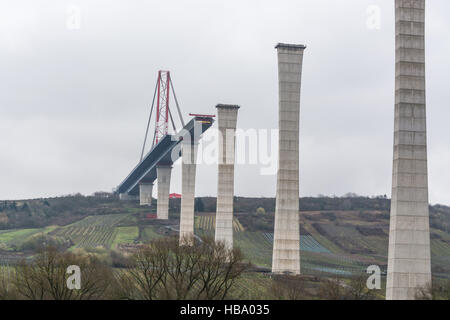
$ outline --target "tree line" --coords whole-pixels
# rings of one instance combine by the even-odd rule
[[[0,299],[51,300],[90,300],[94,299],[155,300],[222,300],[228,298],[231,290],[241,276],[249,267],[239,249],[228,249],[222,244],[206,238],[194,246],[179,246],[178,239],[168,238],[153,242],[140,248],[126,260],[124,268],[114,269],[93,255],[80,254],[60,251],[54,247],[46,247],[41,249],[33,260],[24,260],[18,264],[3,270],[0,274]],[[68,266],[79,266],[81,273],[80,289],[70,289],[67,283],[67,270]]]

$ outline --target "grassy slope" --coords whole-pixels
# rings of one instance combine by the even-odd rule
[[[157,239],[159,239],[163,237],[164,236],[157,232],[157,228],[154,226],[146,226],[143,231],[142,237],[141,241],[145,242],[147,241],[151,241]]]
[[[337,219],[333,221],[320,217],[320,212],[308,213],[313,216],[314,221],[301,217],[303,227],[319,244],[328,249],[331,253],[318,253],[301,250],[301,267],[304,274],[318,275],[327,273],[344,274],[359,272],[364,272],[367,267],[374,264],[379,265],[385,270],[387,263],[388,239],[388,231],[389,219],[380,219],[377,211],[373,211],[374,221],[364,221],[364,219],[358,219],[358,213],[350,211],[336,212]],[[272,243],[263,237],[263,232],[242,232],[235,234],[235,245],[241,249],[251,262],[260,266],[271,267]],[[436,275],[450,277],[450,255],[449,234],[432,228],[431,232],[441,238],[431,240],[432,264]],[[362,226],[368,228],[377,228],[385,232],[378,235],[363,235],[357,230],[356,226]],[[319,224],[325,232],[319,233],[312,224]]]
[[[366,211],[373,216],[373,220],[361,218],[356,211],[334,211],[336,218],[331,220],[320,211],[301,212],[300,219],[304,230],[308,233],[322,246],[331,251],[327,253],[310,252],[303,250],[301,254],[302,271],[307,274],[313,274],[331,272],[347,272],[360,271],[373,263],[385,267],[387,263],[388,231],[389,220],[381,217],[378,211]],[[130,208],[127,213],[106,215],[89,216],[79,221],[63,227],[51,227],[36,229],[29,229],[7,230],[0,231],[0,242],[7,246],[21,244],[35,234],[41,232],[68,237],[74,241],[74,247],[94,247],[99,245],[113,249],[120,243],[133,243],[139,236],[136,217]],[[272,244],[262,231],[247,232],[239,220],[235,218],[233,223],[235,236],[234,240],[235,246],[240,248],[252,263],[259,266],[270,268],[272,255]],[[450,234],[432,228],[433,237],[431,244],[433,268],[438,268],[440,275],[444,274],[450,277]],[[196,216],[195,223],[196,234],[202,236],[214,236],[214,214],[205,214]],[[158,225],[152,222],[142,227],[140,240],[146,242],[163,236]],[[364,236],[356,229],[361,226],[368,228],[378,228],[383,230],[385,234]],[[322,230],[317,230],[316,225],[320,225]],[[134,209],[135,213],[143,210]],[[169,222],[177,223],[176,219]]]
[[[10,248],[11,245],[19,246],[35,234],[42,233],[46,234],[56,229],[56,225],[43,228],[27,229],[5,230],[0,231],[0,243],[5,244],[6,248]]]
[[[125,243],[133,243],[135,239],[137,239],[139,233],[138,231],[138,227],[134,227],[133,226],[129,227],[116,227],[117,233],[112,243],[112,249],[116,249],[118,244]]]

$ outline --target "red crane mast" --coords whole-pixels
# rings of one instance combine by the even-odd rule
[[[159,143],[159,139],[168,134],[169,108],[170,86],[170,71],[158,71],[157,90],[157,104],[156,115],[155,138],[155,144]]]

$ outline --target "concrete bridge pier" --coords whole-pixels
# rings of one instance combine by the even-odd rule
[[[395,120],[393,170],[389,241],[386,299],[391,300],[411,300],[415,299],[419,289],[431,285],[431,264],[428,195],[426,111],[425,58],[425,0],[395,0],[396,31],[396,75]]]
[[[169,218],[169,203],[170,185],[172,166],[170,165],[157,165],[157,181],[158,187],[157,210],[157,219],[166,220]]]
[[[226,105],[220,104],[216,106],[218,114],[219,141],[218,183],[216,217],[215,242],[224,242],[228,249],[233,249],[233,209],[234,187],[235,144],[235,135],[238,110],[240,107],[236,105]]]
[[[180,245],[194,245],[194,219],[195,191],[196,171],[197,155],[198,143],[189,141],[185,142],[181,142],[182,160],[182,195],[181,202],[180,225]]]
[[[272,273],[283,273],[300,274],[300,241],[299,218],[299,128],[301,79],[303,60],[304,45],[278,44],[276,47],[278,55],[279,101],[279,146],[276,200],[272,269]]]
[[[152,202],[152,198],[153,184],[154,183],[150,182],[141,181],[139,184],[139,193],[140,205],[143,206],[151,206]]]

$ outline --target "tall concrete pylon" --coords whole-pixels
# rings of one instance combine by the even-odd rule
[[[300,274],[300,241],[299,218],[299,131],[301,78],[303,59],[303,54],[306,46],[302,45],[284,44],[279,43],[276,47],[278,55],[279,99],[279,146],[276,201],[272,269],[272,273],[285,273]]]
[[[417,289],[431,284],[430,242],[429,225],[427,159],[425,75],[425,0],[396,0],[396,81],[394,146],[392,192],[390,222],[388,264],[386,299],[391,300],[411,300],[416,298]]]
[[[192,245],[194,242],[194,216],[195,194],[196,168],[198,143],[193,141],[187,141],[183,140],[181,143],[182,157],[182,196],[181,201],[180,224],[180,245]]]
[[[228,105],[220,104],[216,106],[218,113],[219,141],[218,186],[217,196],[216,217],[215,242],[224,242],[228,249],[233,249],[233,210],[234,188],[235,145],[235,133],[239,106],[235,105]]]
[[[143,206],[151,206],[152,202],[152,198],[153,184],[154,183],[150,182],[141,181],[139,184],[139,193],[140,205]]]
[[[169,218],[168,214],[169,208],[169,202],[170,186],[172,165],[158,165],[157,168],[158,197],[157,200],[157,219],[167,220]]]

